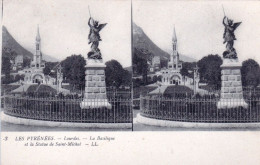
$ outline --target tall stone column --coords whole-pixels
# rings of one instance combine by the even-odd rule
[[[247,109],[248,105],[244,100],[243,95],[243,91],[241,79],[241,63],[239,63],[237,59],[224,59],[222,64],[221,67],[221,93],[220,101],[216,104],[218,109],[228,108],[243,107]]]
[[[105,67],[104,63],[100,60],[98,60],[88,59],[87,61],[85,75],[85,87],[84,98],[80,105],[81,109],[86,109],[104,107],[111,109],[111,104],[108,102],[106,92],[105,73]]]

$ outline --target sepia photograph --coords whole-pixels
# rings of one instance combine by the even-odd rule
[[[55,1],[12,0],[3,2],[2,52],[1,93],[1,131],[119,131],[132,131],[132,97],[131,88],[132,84],[131,57],[131,5],[129,1],[76,1],[72,2],[59,0]],[[113,9],[117,7],[117,12]],[[118,16],[118,12],[123,13]]]
[[[260,69],[259,65],[260,61],[259,51],[260,35],[260,22],[258,18],[260,15],[260,7],[259,2],[255,1],[242,2],[226,1],[190,1],[186,2],[182,1],[133,1],[132,35],[133,39],[132,61],[133,69],[133,95],[134,131],[141,131],[198,130],[260,130]]]

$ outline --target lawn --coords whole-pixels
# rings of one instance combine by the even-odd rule
[[[6,84],[2,84],[1,87],[1,95],[3,95],[4,90],[5,92],[9,92],[19,87],[21,85],[12,85]]]
[[[27,90],[28,93],[38,92],[39,93],[55,93],[57,92],[56,89],[53,88],[47,85],[43,85],[44,84],[40,85],[31,85]]]
[[[133,98],[139,98],[140,96],[140,94],[144,94],[145,95],[150,92],[157,88],[158,87],[145,86],[142,86],[134,88],[133,93]]]
[[[165,91],[164,94],[164,96],[169,97],[175,97],[176,95],[177,93],[177,95],[182,94],[186,96],[187,95],[189,96],[193,94],[193,90],[192,90],[188,87],[180,85],[176,85],[178,86],[168,86]]]

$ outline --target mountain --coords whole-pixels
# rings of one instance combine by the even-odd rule
[[[2,29],[2,48],[8,48],[16,52],[18,56],[19,55],[23,55],[25,59],[26,58],[32,59],[34,54],[27,50],[23,47],[13,38],[11,34],[10,34],[5,26],[3,26]],[[43,54],[43,59],[48,62],[55,62],[60,61],[55,58],[48,55]]]
[[[42,57],[44,61],[51,62],[58,62],[61,61],[51,56],[47,55],[43,53]]]
[[[182,55],[184,54],[179,53],[180,60],[186,62],[196,62],[197,60],[186,55]],[[168,49],[165,51],[170,54],[171,52],[172,54],[172,50]]]
[[[165,51],[160,48],[155,44],[153,42],[144,32],[141,27],[137,26],[134,22],[133,25],[133,47],[136,48],[140,48],[146,49],[148,50],[154,55],[160,56],[160,59],[164,61],[169,59],[170,55],[169,53]],[[187,56],[180,54],[180,60],[186,62],[192,62],[196,61],[196,60]]]
[[[19,55],[23,55],[23,56],[31,59],[33,58],[33,54],[27,50],[22,47],[12,36],[8,31],[4,25],[2,28],[2,48],[8,48],[16,52],[18,56]]]
[[[196,62],[197,60],[188,56],[180,54],[179,53],[180,60],[184,62]]]
[[[128,66],[130,67],[125,67],[124,69],[130,72],[132,72],[132,66]]]
[[[133,24],[133,46],[134,48],[145,49],[149,50],[153,55],[157,55],[160,56],[161,60],[166,60],[171,56],[168,53],[162,50],[156,45],[152,42],[150,38],[146,35],[142,29],[134,23]]]

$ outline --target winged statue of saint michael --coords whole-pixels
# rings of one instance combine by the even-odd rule
[[[234,40],[236,40],[236,38],[234,32],[237,28],[242,22],[233,23],[233,20],[230,19],[225,16],[223,19],[223,24],[225,28],[224,35],[223,34],[224,42],[223,41],[224,45],[226,42],[226,51],[224,51],[223,56],[225,58],[234,59],[238,58],[237,57],[236,51],[233,46],[234,44]]]
[[[91,46],[91,50],[88,54],[88,58],[91,59],[102,59],[102,57],[99,47],[98,49],[99,43],[99,41],[102,41],[99,32],[100,34],[100,31],[106,26],[106,22],[105,24],[99,24],[99,22],[95,20],[91,17],[90,17],[88,21],[88,24],[90,28],[90,31],[88,36],[89,42],[88,44],[92,44]]]

